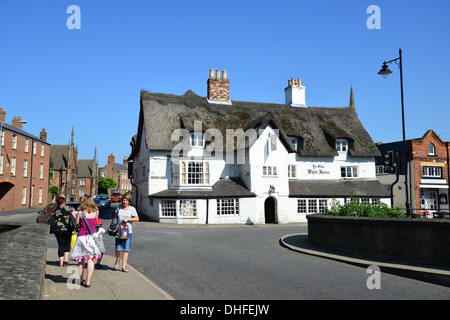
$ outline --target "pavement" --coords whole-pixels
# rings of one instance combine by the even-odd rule
[[[172,297],[130,265],[126,265],[130,271],[127,273],[115,270],[113,267],[115,260],[114,256],[104,255],[101,262],[103,268],[94,270],[91,280],[91,285],[89,288],[79,285],[78,266],[77,262],[70,261],[68,266],[60,267],[56,248],[47,248],[47,257],[46,270],[41,297],[42,300],[83,300],[87,299],[94,300],[174,300]]]
[[[316,245],[309,241],[307,232],[302,234],[292,234],[283,236],[280,240],[280,244],[289,249],[300,253],[307,254],[342,262],[364,267],[375,266],[379,267],[381,272],[384,272],[414,279],[446,286],[450,287],[450,268],[422,265],[406,263],[395,261],[372,259],[335,250]]]

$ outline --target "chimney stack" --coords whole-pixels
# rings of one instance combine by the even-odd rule
[[[17,127],[15,128],[23,129],[23,123],[21,123],[22,120],[20,116],[17,119],[16,115],[12,121],[12,126]]]
[[[285,88],[285,104],[288,104],[294,107],[302,107],[306,108],[307,107],[305,101],[305,86],[301,86],[301,79],[293,79],[292,77],[292,79],[288,81],[288,87]]]
[[[47,140],[47,133],[45,128],[44,127],[40,133],[40,139],[46,142]]]
[[[217,70],[215,75],[214,69],[210,69],[210,76],[207,82],[207,98],[210,103],[231,104],[229,92],[229,81],[227,78],[227,71],[225,70],[222,71],[222,78],[221,75],[221,71]]]
[[[6,112],[2,109],[4,108],[0,108],[0,120],[1,122],[5,122],[6,118]]]
[[[115,162],[115,158],[114,153],[109,153],[108,158],[108,164],[110,163],[114,164]]]

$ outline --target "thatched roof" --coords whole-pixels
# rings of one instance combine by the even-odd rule
[[[226,139],[226,129],[241,129],[245,130],[263,128],[268,124],[280,130],[280,138],[290,152],[297,152],[301,156],[324,157],[336,156],[336,139],[343,138],[349,140],[349,149],[348,154],[353,157],[369,157],[378,156],[379,152],[358,118],[354,106],[333,108],[325,107],[312,107],[302,108],[281,104],[239,101],[231,100],[231,105],[208,103],[207,97],[201,97],[190,90],[183,95],[164,94],[141,91],[141,107],[137,140],[141,139],[142,130],[145,129],[145,142],[148,150],[171,150],[178,142],[171,141],[171,136],[174,130],[184,128],[193,132],[194,126],[194,121],[200,121],[202,125],[202,130],[216,129],[221,132],[224,140]],[[298,150],[294,149],[287,136],[298,137]],[[138,147],[140,142],[133,139],[132,146]],[[232,146],[234,142],[224,141],[227,146]]]

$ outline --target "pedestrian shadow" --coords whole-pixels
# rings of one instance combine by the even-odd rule
[[[46,274],[45,277],[45,279],[51,280],[52,282],[57,283],[66,283],[68,279],[68,277],[65,277],[61,275],[56,275]]]

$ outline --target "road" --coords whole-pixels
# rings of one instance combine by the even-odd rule
[[[297,300],[306,299],[310,300],[379,299],[383,300],[392,299],[433,300],[450,298],[450,288],[383,273],[381,275],[381,289],[369,289],[366,282],[371,274],[364,268],[292,251],[281,246],[278,241],[284,234],[307,233],[307,225],[218,226],[170,226],[142,221],[133,224],[133,241],[129,259],[130,264],[176,299],[207,300]],[[104,236],[107,254],[114,255],[114,241],[112,237]],[[101,215],[105,229],[110,224],[109,213],[105,211]],[[49,247],[57,247],[55,236],[49,235]],[[26,214],[21,216],[22,220],[30,219],[36,215]],[[6,220],[15,219],[6,216]]]

